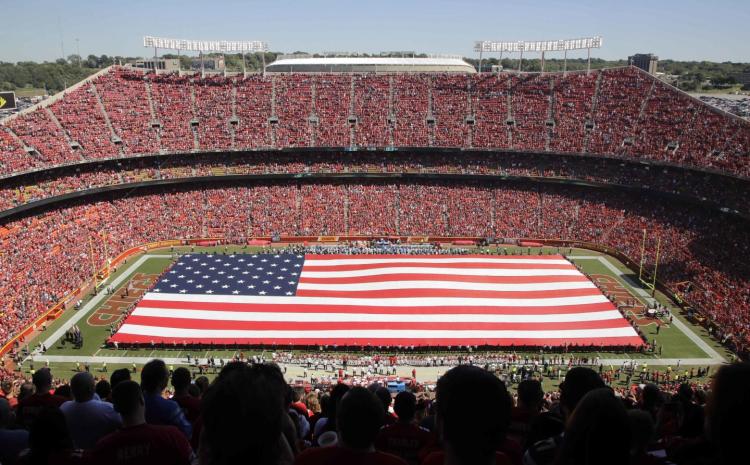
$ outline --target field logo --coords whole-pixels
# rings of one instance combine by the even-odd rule
[[[158,280],[158,275],[137,273],[126,285],[121,287],[113,294],[109,298],[101,307],[88,318],[87,323],[91,326],[107,326],[116,322],[123,316],[125,311],[141,299],[141,298],[154,284]]]
[[[613,277],[606,275],[595,274],[590,277],[603,292],[607,296],[613,299],[616,306],[626,307],[633,315],[639,317],[644,315],[646,310],[645,306],[626,289]]]

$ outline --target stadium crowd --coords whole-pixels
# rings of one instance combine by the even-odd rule
[[[116,369],[108,379],[96,379],[89,371],[79,371],[68,381],[55,380],[47,367],[35,371],[29,381],[0,370],[0,462],[5,465],[26,464],[218,465],[244,463],[271,465],[366,465],[477,465],[568,464],[572,465],[619,464],[733,465],[745,461],[746,418],[750,413],[750,364],[737,364],[720,367],[709,385],[677,384],[664,389],[648,381],[619,388],[608,387],[608,378],[585,366],[568,368],[557,390],[546,392],[533,372],[512,383],[470,363],[459,364],[442,374],[431,393],[408,387],[391,392],[384,384],[319,386],[288,384],[279,365],[235,360],[225,364],[212,382],[183,367],[169,369],[162,360],[152,360],[142,367],[138,384],[136,369]]]
[[[197,190],[162,188],[119,194],[97,202],[71,201],[68,206],[2,224],[0,235],[0,299],[4,324],[0,328],[0,341],[6,341],[69,292],[91,277],[92,263],[103,267],[106,253],[111,257],[129,248],[157,240],[218,237],[243,244],[255,236],[325,234],[469,236],[484,238],[552,238],[590,242],[611,247],[639,262],[644,229],[647,233],[645,269],[653,269],[659,240],[659,277],[695,308],[695,318],[708,320],[716,336],[744,352],[750,333],[750,269],[744,259],[750,246],[746,221],[701,208],[653,199],[643,203],[643,198],[626,193],[574,187],[529,184],[455,183],[328,183],[302,182],[293,185],[263,184],[249,187],[213,186]]]
[[[277,154],[271,157],[264,153],[196,154],[189,157],[171,155],[163,157],[123,159],[72,166],[52,171],[43,171],[8,178],[0,189],[0,211],[47,198],[98,187],[114,186],[124,183],[205,176],[283,174],[354,173],[410,173],[455,175],[511,176],[589,181],[638,188],[679,195],[701,201],[709,201],[718,207],[731,209],[750,215],[750,191],[745,180],[710,173],[662,166],[646,168],[623,163],[620,159],[569,157],[546,154],[534,155],[511,153],[502,154],[469,152],[458,155],[445,153],[423,154],[398,152],[386,154],[366,153],[325,153]]]
[[[144,75],[126,68],[116,67],[71,91],[49,107],[14,116],[6,125],[19,139],[3,137],[3,153],[12,154],[3,160],[2,175],[78,161],[149,153],[311,147],[435,147],[511,149],[519,151],[612,154],[632,159],[645,159],[711,169],[746,177],[750,176],[750,124],[695,100],[634,68],[611,69],[589,73],[511,75],[504,73],[495,75],[411,74],[382,75],[290,74],[267,76],[203,78],[170,74]]]

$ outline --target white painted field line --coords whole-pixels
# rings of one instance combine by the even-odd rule
[[[691,330],[691,329],[676,317],[674,317],[672,324],[683,333],[705,353],[711,357],[703,363],[725,363],[726,361],[723,356],[716,351]],[[642,299],[651,304],[655,301],[651,296],[621,271],[605,258],[600,256],[573,256],[572,259],[591,260],[597,260],[610,270],[614,274],[625,282],[626,285],[639,295]]]
[[[132,270],[136,270],[147,260],[154,258],[171,258],[171,255],[143,255],[134,262],[121,274],[115,279],[108,283],[109,278],[102,283],[102,290],[80,309],[76,311],[75,315],[68,320],[59,328],[50,335],[43,343],[48,348],[52,347],[68,330],[82,319],[87,316],[90,311],[98,306],[100,302],[107,297],[105,291],[108,286],[112,286],[116,288],[131,275]]]

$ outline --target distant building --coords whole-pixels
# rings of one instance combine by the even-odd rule
[[[180,67],[179,59],[149,58],[147,59],[142,59],[136,60],[133,66],[137,68],[142,68],[151,70],[158,69],[159,71],[170,72],[177,72]]]
[[[651,54],[637,54],[628,57],[628,64],[639,68],[649,73],[650,74],[655,75],[657,71],[658,61],[658,56]]]
[[[292,58],[280,59],[268,65],[266,69],[267,73],[417,73],[424,72],[447,73],[460,73],[469,74],[477,72],[474,67],[460,58],[422,58],[340,57],[338,58]]]

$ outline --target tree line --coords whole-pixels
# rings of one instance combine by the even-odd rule
[[[89,55],[84,58],[77,55],[71,55],[66,59],[59,59],[53,62],[41,62],[25,61],[14,63],[0,62],[0,90],[17,90],[27,88],[45,89],[48,94],[59,92],[103,68],[115,64],[133,63],[138,58],[102,55]],[[693,91],[721,88],[737,88],[738,79],[743,73],[750,74],[750,63],[661,60],[657,70],[666,74],[671,82],[684,90]],[[264,58],[266,64],[273,62],[280,54],[276,52],[267,52],[264,57],[260,53],[246,54],[243,61],[243,54],[228,54],[224,56],[226,69],[230,72],[257,71],[262,69]],[[560,59],[545,59],[545,71],[562,71],[565,65],[569,71],[586,69],[588,64],[586,58],[568,59],[566,64]],[[518,70],[519,60],[515,57],[499,60],[496,56],[482,60],[482,69],[489,72],[494,64],[506,70]],[[181,69],[190,69],[199,68],[200,59],[196,56],[165,54],[163,58],[180,58]],[[628,65],[626,60],[607,60],[591,58],[591,68],[597,69]],[[523,59],[521,65],[522,71],[535,72],[541,71],[541,59]],[[477,58],[466,58],[466,61],[478,68],[479,63]],[[206,58],[221,56],[217,54],[206,54]],[[425,57],[423,53],[408,56]],[[750,86],[746,85],[744,90],[750,90]],[[396,53],[391,56],[402,56]]]

